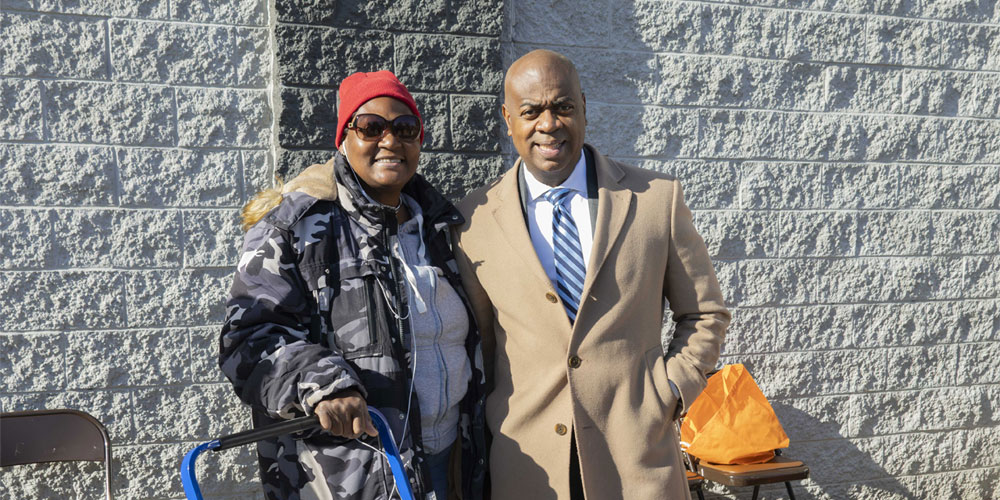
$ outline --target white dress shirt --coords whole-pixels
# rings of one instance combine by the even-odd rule
[[[526,205],[529,234],[536,253],[543,268],[554,287],[558,285],[558,276],[554,263],[553,240],[553,205],[543,197],[544,193],[553,188],[536,179],[522,163],[521,172],[525,181],[528,200]],[[564,187],[573,190],[569,202],[569,208],[579,234],[584,263],[589,273],[590,256],[593,240],[593,234],[590,209],[587,197],[586,156],[581,150],[580,158],[569,177],[557,187]]]

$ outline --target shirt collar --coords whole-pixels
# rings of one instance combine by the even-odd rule
[[[587,190],[586,167],[585,153],[581,150],[579,159],[569,177],[556,187],[562,187],[571,189],[586,196]],[[538,198],[553,187],[547,185],[536,179],[532,173],[528,170],[522,161],[521,167],[525,182],[528,198],[528,203],[534,202]]]

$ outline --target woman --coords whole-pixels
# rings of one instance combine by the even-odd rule
[[[441,500],[449,489],[466,499],[482,497],[486,471],[482,363],[478,336],[450,249],[449,228],[464,221],[455,208],[416,172],[423,133],[421,116],[410,93],[390,71],[356,73],[344,79],[339,90],[337,152],[327,164],[313,165],[286,186],[261,193],[244,208],[244,228],[249,227],[227,306],[228,315],[221,336],[220,366],[241,399],[253,408],[254,426],[316,413],[324,429],[297,441],[288,436],[258,443],[260,472],[267,499],[328,498],[380,499],[394,496],[394,483],[367,412],[367,404],[376,407],[388,418],[417,498],[425,498],[432,492]]]

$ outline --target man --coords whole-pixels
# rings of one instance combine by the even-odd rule
[[[706,386],[705,373],[715,367],[729,318],[705,245],[693,226],[677,180],[670,176],[612,162],[584,142],[586,102],[573,63],[555,52],[540,50],[529,53],[512,64],[505,77],[503,115],[519,159],[512,170],[493,183],[468,195],[459,206],[467,220],[458,233],[458,261],[480,325],[492,391],[486,402],[487,423],[493,435],[490,463],[493,499],[677,499],[689,497],[673,420]],[[665,353],[660,341],[664,300],[672,310],[677,329]]]

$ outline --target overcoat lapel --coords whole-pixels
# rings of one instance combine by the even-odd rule
[[[625,174],[619,167],[611,163],[602,155],[592,148],[591,149],[596,166],[596,171],[598,183],[598,203],[596,227],[588,268],[581,299],[581,309],[583,308],[592,286],[620,233],[633,200],[633,193],[619,183]],[[590,148],[589,144],[584,146]]]
[[[504,175],[500,181],[498,196],[499,202],[492,212],[500,232],[509,246],[511,252],[518,256],[524,265],[523,269],[532,274],[536,277],[539,285],[545,290],[552,290],[552,285],[537,256],[527,228],[522,210],[518,189],[517,172],[520,167],[520,158],[513,168]]]

